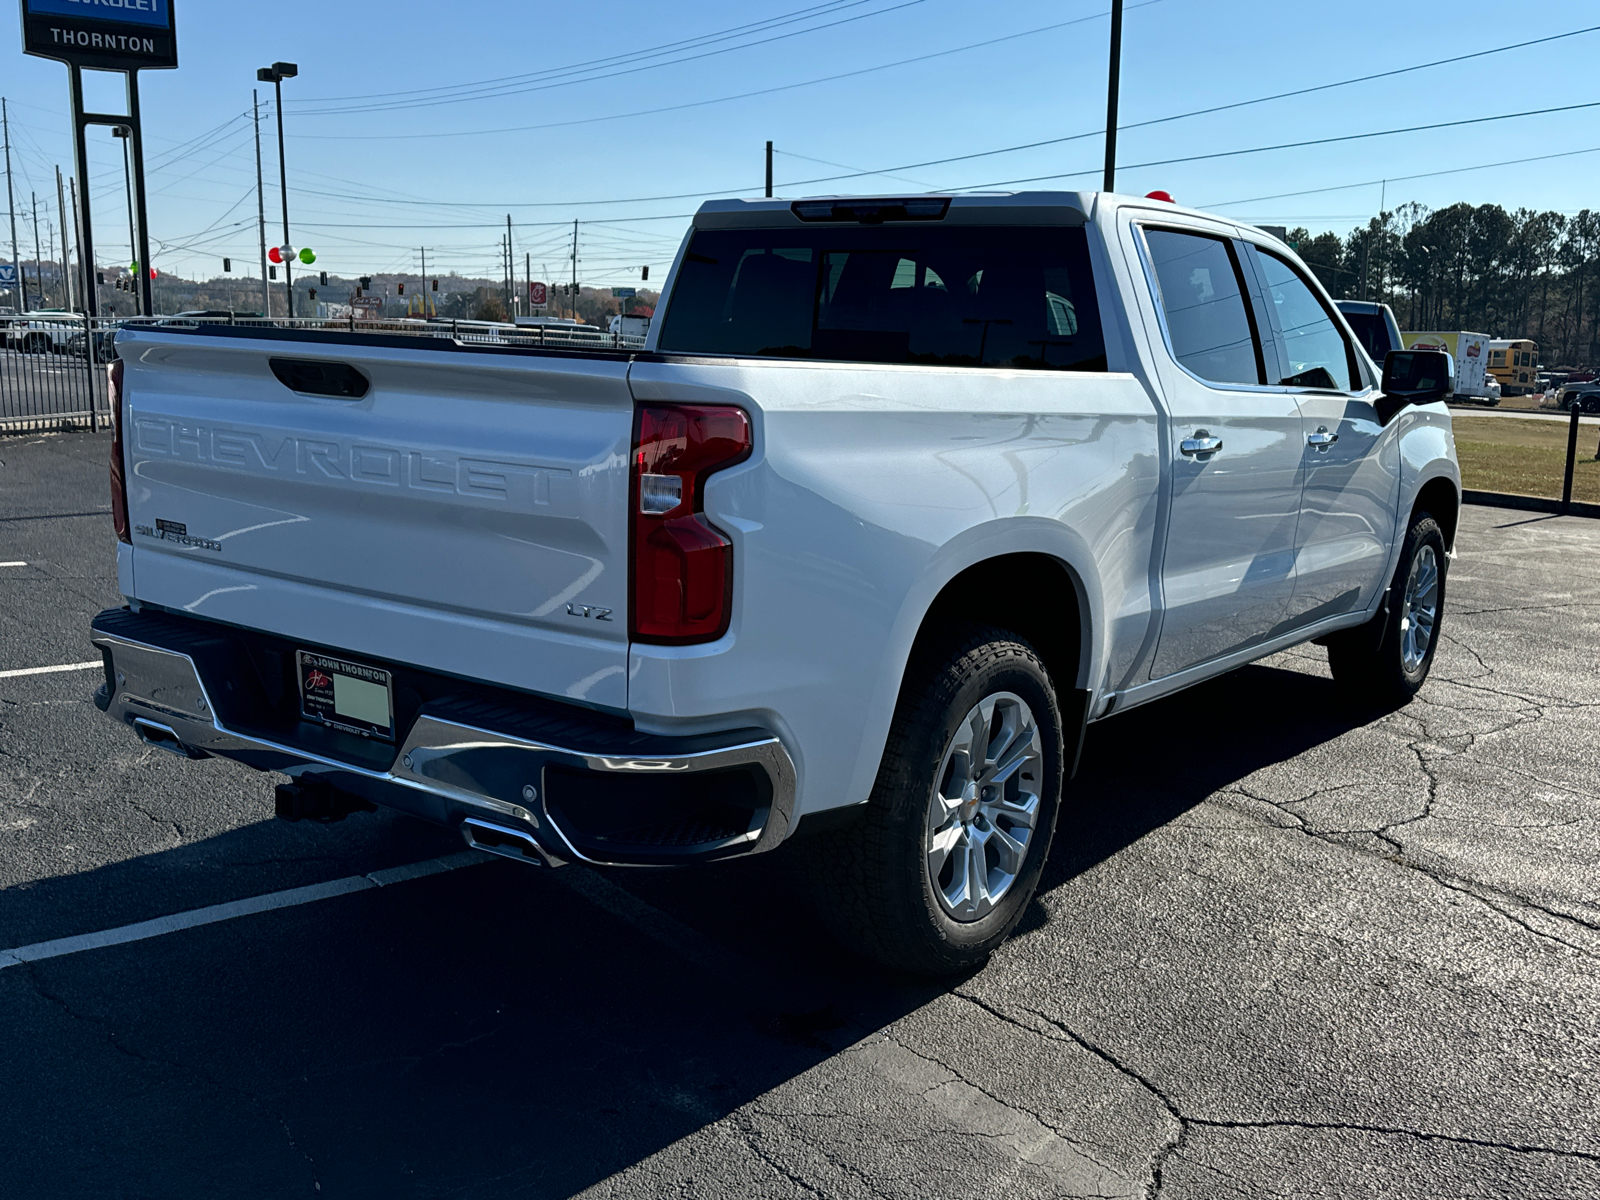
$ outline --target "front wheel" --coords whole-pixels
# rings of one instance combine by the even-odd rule
[[[1385,709],[1397,708],[1409,702],[1426,680],[1437,649],[1444,607],[1447,562],[1442,531],[1430,513],[1416,513],[1408,531],[1397,569],[1384,605],[1369,624],[1331,636],[1327,641],[1330,669],[1336,682],[1359,702]]]
[[[978,966],[1011,933],[1035,892],[1053,834],[1061,791],[1064,737],[1053,685],[1040,659],[1028,642],[998,629],[966,626],[917,653],[908,671],[872,797],[853,824],[807,841],[807,877],[826,923],[850,948],[885,965],[925,975],[942,975]]]

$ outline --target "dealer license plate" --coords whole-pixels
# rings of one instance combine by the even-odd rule
[[[296,653],[302,714],[306,719],[370,737],[394,741],[392,675],[386,670],[301,650]]]

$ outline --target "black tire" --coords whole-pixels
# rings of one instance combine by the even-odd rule
[[[1447,567],[1442,529],[1428,512],[1416,512],[1407,533],[1396,572],[1379,613],[1365,625],[1327,638],[1330,669],[1336,682],[1357,704],[1386,711],[1408,704],[1427,679],[1439,643],[1444,613]],[[1436,595],[1432,598],[1432,623],[1417,619],[1415,634],[1411,624],[1425,611],[1420,605],[1415,615],[1407,608],[1414,577],[1423,584],[1430,564],[1435,574]],[[1426,646],[1419,645],[1425,633]]]
[[[50,348],[50,341],[48,335],[40,333],[31,333],[24,339],[23,352],[33,354],[43,354],[48,352]]]
[[[946,975],[980,966],[1020,920],[1037,887],[1053,835],[1061,795],[1064,736],[1053,684],[1038,654],[1025,640],[997,628],[967,625],[950,629],[917,653],[909,666],[871,799],[849,825],[805,840],[801,864],[824,922],[852,950],[885,966],[928,976]],[[929,863],[930,815],[934,810],[936,788],[950,790],[950,758],[974,726],[967,719],[987,703],[1019,717],[1030,714],[1038,739],[1019,737],[1010,743],[1029,756],[993,798],[998,803],[1035,805],[1018,871],[1004,872],[1005,841],[976,850],[984,863],[998,862],[992,877],[986,865],[982,878],[1010,879],[988,910],[959,919],[939,896],[960,882],[941,884],[957,862],[974,862],[963,849],[950,850],[943,875],[934,876]],[[982,832],[985,820],[1020,843],[1022,832],[999,807],[978,808],[979,797],[992,795],[986,786],[958,808],[941,807],[950,822],[945,836],[958,835],[957,823]]]

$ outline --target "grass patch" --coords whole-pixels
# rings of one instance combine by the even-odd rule
[[[1560,499],[1565,468],[1568,427],[1567,421],[1537,421],[1464,416],[1456,412],[1452,417],[1464,488],[1556,499]],[[1572,499],[1600,504],[1600,462],[1594,460],[1600,433],[1593,425],[1580,426]]]

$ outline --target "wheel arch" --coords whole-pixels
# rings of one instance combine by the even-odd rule
[[[1439,524],[1447,550],[1453,551],[1459,522],[1461,499],[1460,490],[1454,480],[1444,475],[1437,475],[1424,482],[1418,490],[1411,509],[1411,519],[1414,520],[1417,512],[1428,511]]]
[[[1079,536],[1061,522],[1037,518],[1015,518],[970,530],[943,547],[905,597],[887,647],[884,676],[874,696],[850,788],[853,798],[866,798],[875,781],[894,711],[905,686],[907,670],[916,647],[946,620],[976,620],[1015,632],[1035,643],[1055,684],[1069,741],[1066,767],[1075,769],[1095,677],[1104,658],[1102,604],[1093,555]],[[1005,589],[1009,583],[1038,585],[1026,602],[1020,602]],[[1051,619],[1066,629],[1051,629]]]

